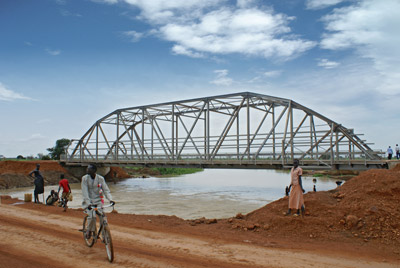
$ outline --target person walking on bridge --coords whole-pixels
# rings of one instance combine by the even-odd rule
[[[388,156],[388,160],[391,160],[392,159],[393,151],[390,145],[387,150]]]
[[[34,177],[35,178],[34,183],[35,187],[34,192],[34,202],[36,203],[40,203],[39,200],[38,195],[44,193],[44,179],[40,171],[40,164],[36,164],[36,169],[30,172],[29,175],[30,177]]]
[[[293,162],[293,166],[291,170],[291,183],[289,187],[290,194],[289,197],[289,208],[286,214],[284,215],[290,215],[292,211],[292,209],[296,209],[296,214],[295,212],[294,216],[299,216],[300,214],[300,208],[301,210],[302,216],[304,216],[305,210],[303,195],[305,191],[303,188],[302,184],[302,180],[301,178],[303,170],[299,166],[299,160],[295,159]]]

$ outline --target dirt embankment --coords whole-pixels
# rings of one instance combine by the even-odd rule
[[[70,183],[80,182],[80,178],[76,178],[56,161],[46,161],[43,160],[39,161],[0,161],[0,189],[7,189],[12,188],[33,186],[34,177],[29,177],[29,173],[35,169],[36,169],[36,164],[40,164],[40,170],[44,178],[45,185],[57,185],[60,179],[60,175],[63,173]],[[110,172],[105,176],[106,180],[111,181],[130,177],[124,170],[118,167],[111,167]]]

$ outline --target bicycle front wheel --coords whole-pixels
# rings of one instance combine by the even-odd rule
[[[83,224],[83,230],[82,228],[83,233],[83,237],[87,246],[90,247],[92,247],[94,245],[95,241],[95,234],[93,233],[91,233],[89,237],[87,237],[88,223],[88,217],[87,215],[84,219]]]
[[[112,241],[110,230],[108,226],[105,226],[103,232],[103,241],[105,244],[107,255],[109,262],[113,262],[114,256],[113,246]]]

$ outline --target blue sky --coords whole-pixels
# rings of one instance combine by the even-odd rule
[[[376,143],[371,147],[383,150],[400,142],[399,126],[400,108],[400,26],[400,1],[396,0],[263,0],[167,0],[0,0],[0,154],[11,157],[21,154],[25,156],[47,153],[46,148],[54,146],[56,140],[62,138],[79,138],[99,118],[119,108],[246,91],[292,99],[359,133],[364,133],[366,141]]]

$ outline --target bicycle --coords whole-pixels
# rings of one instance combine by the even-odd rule
[[[86,215],[83,221],[83,230],[79,230],[83,232],[83,237],[87,246],[92,247],[97,241],[99,239],[105,244],[107,255],[109,262],[113,262],[114,256],[113,246],[112,241],[110,230],[108,223],[107,218],[104,212],[99,212],[97,205],[90,205],[88,208],[89,210],[94,209],[96,214],[99,218],[100,225],[98,230],[92,231],[87,235],[88,225],[88,215]],[[105,208],[112,207],[114,211],[115,201],[110,204],[100,208]]]

